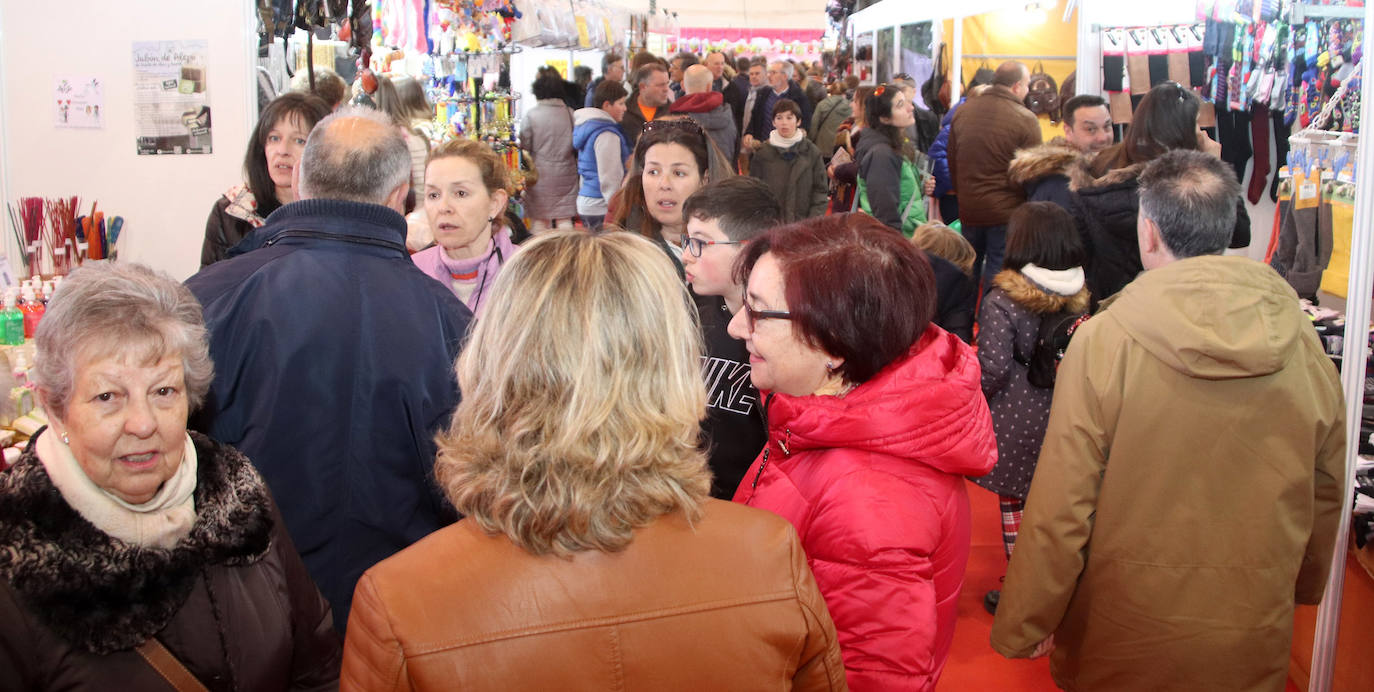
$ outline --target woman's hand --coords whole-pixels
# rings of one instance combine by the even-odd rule
[[[1200,126],[1197,131],[1197,140],[1199,150],[1220,158],[1221,154],[1221,145],[1210,137]]]
[[[933,176],[926,176],[923,185],[923,196],[928,196],[932,195],[935,188],[935,181]]]

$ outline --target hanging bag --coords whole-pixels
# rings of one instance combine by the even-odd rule
[[[1059,121],[1060,101],[1059,88],[1055,80],[1045,72],[1042,62],[1037,62],[1035,70],[1030,76],[1027,96],[1025,98],[1025,106],[1037,115],[1049,115],[1052,122]]]

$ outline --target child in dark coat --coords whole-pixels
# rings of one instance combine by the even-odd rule
[[[1063,311],[1080,312],[1088,310],[1089,298],[1082,266],[1086,255],[1071,215],[1053,202],[1027,202],[1010,216],[1003,270],[994,277],[992,290],[984,296],[979,313],[978,356],[982,368],[981,385],[991,413],[998,447],[998,461],[992,471],[973,482],[1000,495],[1005,553],[1009,561],[1048,422],[1053,389],[1037,387],[1028,381],[1028,365],[1044,317]],[[992,590],[985,598],[985,608],[994,612],[1001,592]]]
[[[785,222],[792,222],[824,214],[828,200],[828,184],[825,164],[820,150],[807,138],[805,130],[800,128],[802,110],[790,99],[780,99],[774,107],[773,128],[768,140],[754,153],[748,174],[763,181],[781,202]]]

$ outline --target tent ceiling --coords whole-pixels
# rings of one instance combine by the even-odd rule
[[[826,0],[661,0],[656,4],[660,8],[677,13],[678,25],[682,27],[742,27],[780,29],[825,29],[827,24]],[[637,11],[647,11],[648,1],[642,0]],[[626,0],[622,0],[622,4],[634,4]]]

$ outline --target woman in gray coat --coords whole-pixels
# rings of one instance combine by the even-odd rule
[[[1053,389],[1037,387],[1028,381],[1028,365],[1035,348],[1042,318],[1056,313],[1086,311],[1090,303],[1082,266],[1086,256],[1071,214],[1052,202],[1029,202],[1020,206],[1010,217],[1003,270],[993,278],[993,288],[983,299],[979,314],[978,355],[982,369],[981,384],[991,412],[998,449],[998,460],[992,471],[973,482],[999,495],[1002,512],[1004,549],[1009,560],[1019,528],[1020,515],[1030,487],[1048,422]],[[1001,593],[994,590],[985,596],[985,608],[994,612]]]
[[[535,166],[539,174],[537,182],[524,192],[525,213],[531,231],[535,233],[555,227],[572,229],[572,219],[577,215],[576,200],[579,183],[576,155],[572,142],[573,112],[563,101],[563,80],[553,71],[538,78],[531,87],[538,103],[524,115],[519,137],[521,148],[533,154]]]

